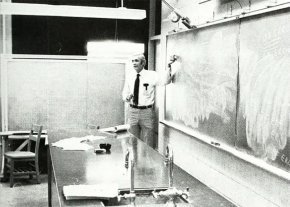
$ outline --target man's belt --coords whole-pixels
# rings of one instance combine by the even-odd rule
[[[154,107],[152,106],[154,105],[142,106],[138,106],[131,104],[130,103],[130,107],[138,109],[146,109]]]

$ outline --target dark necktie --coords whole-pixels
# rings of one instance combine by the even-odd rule
[[[133,96],[134,94],[133,99],[133,101],[135,105],[138,105],[139,91],[139,86],[140,80],[139,78],[140,74],[137,74],[134,86],[134,92]]]

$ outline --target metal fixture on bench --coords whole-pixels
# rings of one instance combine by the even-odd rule
[[[136,196],[134,188],[134,156],[133,151],[131,148],[130,150],[128,149],[125,156],[125,168],[130,170],[130,192],[126,194],[122,195],[119,195],[118,198],[119,202],[122,198],[126,199],[130,199],[130,204],[131,206],[135,206],[135,202]]]
[[[173,168],[174,164],[173,160],[173,151],[169,144],[166,149],[165,156],[165,163],[168,169],[168,189],[164,191],[156,192],[155,189],[152,193],[152,194],[155,198],[162,197],[166,198],[168,199],[167,203],[172,206],[176,206],[176,204],[175,202],[177,198],[181,198],[183,200],[187,203],[189,203],[189,201],[187,200],[189,196],[189,188],[188,188],[184,191],[176,189],[178,188],[173,187]]]

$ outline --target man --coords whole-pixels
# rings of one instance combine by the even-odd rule
[[[171,82],[171,69],[167,70],[165,76],[160,78],[157,72],[153,71],[145,70],[146,60],[144,54],[139,54],[132,57],[132,65],[134,69],[126,78],[122,96],[125,102],[129,103],[129,112],[128,116],[130,125],[129,132],[138,138],[142,140],[150,146],[153,147],[154,142],[153,138],[154,132],[154,111],[153,109],[155,93],[155,86],[159,85],[163,85],[167,84]],[[170,66],[175,60],[168,65]]]

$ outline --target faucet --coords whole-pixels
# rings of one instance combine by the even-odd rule
[[[173,163],[174,165],[173,158],[173,151],[170,145],[169,144],[166,148],[165,155],[165,165],[167,166],[168,170],[168,180],[169,182],[168,187],[171,188],[173,187]]]
[[[165,165],[167,166],[168,172],[168,182],[169,180],[168,188],[167,190],[158,192],[155,189],[152,193],[154,197],[154,198],[163,197],[167,198],[168,199],[167,204],[170,204],[175,207],[176,205],[175,201],[177,197],[179,197],[185,201],[187,203],[189,203],[189,201],[187,200],[189,196],[189,188],[185,188],[187,189],[185,191],[179,190],[174,187],[173,186],[173,168],[174,164],[173,160],[173,151],[170,145],[169,144],[166,148],[165,155]]]
[[[127,194],[122,195],[118,196],[118,199],[120,202],[121,198],[127,199],[130,199],[130,204],[131,206],[135,206],[135,200],[136,196],[134,188],[134,158],[133,151],[128,149],[125,156],[125,168],[128,169],[130,168],[130,192]]]

